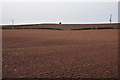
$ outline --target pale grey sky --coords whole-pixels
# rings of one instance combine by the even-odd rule
[[[19,24],[34,23],[51,22],[60,22],[60,21],[65,24],[74,24],[91,23],[109,23],[109,18],[111,13],[112,15],[112,22],[118,22],[118,3],[116,2],[4,2],[6,3],[2,3],[2,24],[11,24],[12,19],[16,20],[15,21],[15,24]]]

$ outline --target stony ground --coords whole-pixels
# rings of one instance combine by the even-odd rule
[[[3,78],[116,78],[118,74],[118,53],[117,55],[118,47],[117,49],[118,41],[118,31],[114,29],[115,30],[93,30],[73,31],[68,31],[48,30],[3,30]]]

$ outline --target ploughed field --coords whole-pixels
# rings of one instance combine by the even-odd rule
[[[3,74],[2,72],[3,78],[116,78],[118,75],[118,46],[117,48],[118,42],[118,31],[117,29],[99,30],[80,30],[76,31],[64,30],[47,30],[33,29],[35,30],[29,29],[21,29],[17,30],[2,30],[3,46],[3,61],[2,66]]]

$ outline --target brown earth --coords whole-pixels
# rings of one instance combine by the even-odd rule
[[[118,46],[117,48],[118,42],[118,30],[116,29],[102,30],[92,30],[72,31],[68,31],[48,30],[31,30],[28,29],[24,30],[2,30],[3,46],[3,74],[3,78],[114,78],[118,77]]]

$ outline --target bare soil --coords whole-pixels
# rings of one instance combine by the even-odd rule
[[[3,78],[117,78],[118,76],[118,31],[117,29],[109,30],[87,30],[75,31],[71,31],[45,30],[36,30],[38,29],[32,30],[28,29],[24,30],[23,29],[21,30],[2,30],[3,50],[3,64],[2,62],[3,70]]]

